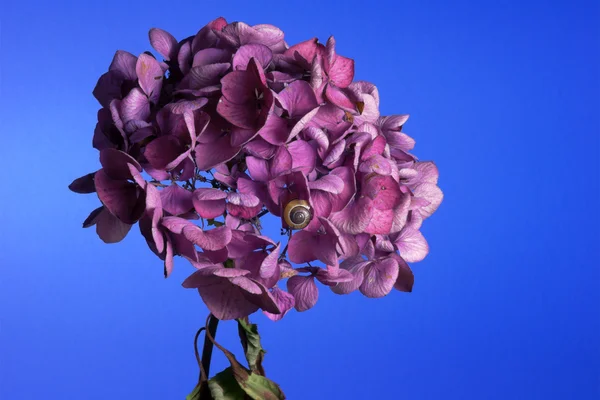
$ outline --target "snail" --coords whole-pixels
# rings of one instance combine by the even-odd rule
[[[313,215],[312,209],[307,201],[303,200],[292,200],[287,203],[284,209],[283,217],[285,222],[290,228],[295,229],[301,229],[305,228],[309,224],[312,219]]]

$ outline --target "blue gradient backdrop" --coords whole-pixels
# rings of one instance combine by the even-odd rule
[[[3,172],[0,201],[0,398],[4,400],[69,399],[183,399],[198,379],[191,339],[208,314],[196,292],[179,286],[192,269],[179,259],[171,279],[163,280],[161,263],[149,250],[136,229],[120,244],[108,246],[79,224],[98,203],[97,197],[72,194],[66,188],[73,178],[98,168],[97,152],[90,146],[98,106],[90,92],[118,48],[137,54],[150,49],[146,31],[157,25],[182,39],[220,15],[252,24],[273,23],[283,28],[289,43],[335,34],[340,53],[356,60],[356,78],[373,81],[379,88],[383,114],[411,113],[405,130],[417,140],[416,155],[438,163],[445,200],[436,214],[423,225],[432,253],[414,268],[416,283],[412,295],[397,292],[375,301],[356,294],[341,297],[322,289],[317,307],[305,313],[292,313],[277,324],[256,315],[267,351],[265,371],[283,387],[289,399],[578,399],[600,399],[599,104],[600,9],[598,1],[419,1],[272,2],[202,1],[107,1],[81,2],[21,0],[3,4],[1,13],[1,133],[0,162]],[[236,347],[234,324],[222,324],[218,335],[226,346]],[[216,356],[214,372],[226,365],[224,357]]]

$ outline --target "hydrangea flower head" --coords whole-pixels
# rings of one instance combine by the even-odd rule
[[[211,312],[221,320],[241,318],[260,310],[272,320],[279,320],[293,308],[300,312],[314,307],[318,297],[318,283],[341,295],[358,290],[367,297],[383,297],[393,290],[412,291],[414,277],[408,264],[424,260],[429,247],[419,228],[439,206],[444,196],[438,186],[438,170],[433,162],[419,161],[411,152],[416,142],[402,131],[409,115],[380,116],[378,88],[369,82],[354,81],[354,60],[338,54],[333,36],[324,45],[315,38],[293,45],[286,43],[281,29],[265,24],[252,26],[219,18],[204,26],[196,35],[180,41],[161,29],[150,29],[149,40],[160,59],[146,51],[138,56],[118,50],[105,74],[101,76],[93,92],[101,107],[91,143],[99,152],[100,169],[75,180],[69,188],[76,193],[96,193],[101,204],[83,223],[84,228],[94,226],[99,237],[107,243],[120,242],[136,223],[151,250],[163,261],[165,278],[171,274],[176,256],[186,259],[195,269],[182,286],[196,289]],[[262,236],[260,218],[268,214],[279,219],[284,240]]]

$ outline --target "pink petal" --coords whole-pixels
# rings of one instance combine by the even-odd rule
[[[139,88],[134,88],[129,93],[122,101],[120,105],[120,113],[122,120],[121,125],[132,120],[147,120],[150,115],[150,104],[145,94]]]
[[[355,257],[352,257],[345,260],[340,264],[340,268],[346,270],[353,275],[353,280],[346,282],[338,282],[336,285],[331,287],[332,291],[337,294],[348,294],[358,289],[363,282],[364,278],[364,269],[371,263],[359,256]]]
[[[270,178],[268,166],[268,162],[265,160],[250,156],[246,156],[246,164],[251,177],[256,181],[263,182],[267,182]]]
[[[299,264],[316,260],[315,249],[318,249],[319,244],[315,237],[313,232],[309,232],[304,230],[300,230],[293,234],[288,245],[288,257],[293,262]]]
[[[184,226],[182,232],[186,239],[205,250],[217,251],[223,248],[231,241],[231,229],[226,226],[223,226],[205,231],[196,225],[190,224],[191,225]]]
[[[318,289],[314,281],[314,276],[297,276],[299,275],[288,278],[287,285],[288,292],[295,298],[295,309],[300,312],[305,311],[313,307],[316,303],[318,299]]]
[[[394,242],[398,249],[402,258],[408,262],[418,262],[423,260],[427,256],[429,249],[427,242],[422,234],[419,230],[409,227],[404,227]]]
[[[377,298],[382,297],[388,294],[392,289],[397,279],[399,272],[398,262],[392,258],[388,258],[383,260],[372,263],[365,270],[364,279],[359,289],[366,297]]]
[[[288,150],[292,158],[292,167],[294,170],[298,170],[302,171],[306,176],[315,168],[316,164],[316,152],[314,148],[307,142],[302,140],[296,140],[288,145]]]
[[[443,199],[443,194],[440,188],[434,184],[430,183],[423,183],[414,188],[413,193],[416,198],[422,198],[428,201],[430,203],[428,205],[420,209],[419,211],[424,218],[431,216],[437,209],[441,203]]]
[[[213,48],[207,48],[196,52],[193,58],[192,67],[206,66],[214,64],[220,64],[229,63],[231,60],[231,52],[227,50],[223,49]],[[218,70],[219,70],[223,67],[219,67]]]
[[[334,61],[330,66],[328,74],[331,81],[337,86],[341,88],[347,87],[352,81],[354,77],[354,60],[341,56],[337,55]]]
[[[192,198],[193,196],[191,192],[176,184],[172,184],[168,187],[163,189],[160,193],[163,209],[173,215],[178,215],[183,214],[189,211],[193,208]]]
[[[373,207],[373,208],[369,224],[363,231],[372,234],[387,234],[391,231],[393,222],[394,214],[394,209],[387,209],[383,210]]]
[[[368,226],[373,215],[373,207],[372,200],[367,197],[361,197],[357,200],[351,200],[346,207],[342,210],[332,214],[330,217],[331,222],[337,226],[340,231],[351,234],[358,234],[364,232],[367,227]]]
[[[288,126],[288,122],[284,119],[271,112],[267,117],[265,123],[258,133],[264,140],[271,144],[276,145],[281,145],[286,143],[290,134],[290,131]]]
[[[233,58],[233,70],[246,70],[249,62],[254,57],[258,63],[265,69],[268,67],[271,62],[273,55],[271,50],[266,46],[262,44],[248,44],[240,47],[235,54]]]
[[[276,177],[292,169],[293,161],[292,156],[289,151],[285,146],[281,146],[275,154],[271,161],[270,172],[270,177]]]
[[[148,54],[142,53],[138,58],[136,65],[136,72],[140,86],[152,103],[157,104],[160,96],[163,80],[163,71],[160,65],[156,59]]]
[[[339,194],[343,192],[344,186],[344,181],[337,175],[330,174],[326,175],[315,181],[307,183],[311,190],[319,190],[334,194]]]
[[[273,157],[278,147],[270,144],[260,137],[256,137],[250,142],[246,144],[244,148],[247,153],[253,156],[264,159],[269,159]]]
[[[225,201],[227,194],[221,190],[209,188],[197,188],[192,195],[193,206],[200,217],[208,219],[216,218],[224,213],[226,203]]]
[[[157,28],[152,28],[149,32],[149,36],[150,42],[152,47],[168,61],[173,60],[177,57],[178,43],[176,39],[169,33],[161,29]]]
[[[264,311],[263,312],[267,317],[273,321],[279,321],[293,308],[295,304],[295,300],[293,295],[285,291],[278,288],[279,287],[274,287],[271,292],[281,312],[280,314],[274,314]]]
[[[353,113],[356,112],[356,106],[342,90],[332,84],[328,84],[326,87],[325,95],[330,102],[345,111],[348,111]]]

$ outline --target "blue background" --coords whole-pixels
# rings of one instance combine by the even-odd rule
[[[98,168],[97,152],[90,146],[98,105],[91,93],[98,77],[106,70],[117,48],[137,54],[149,49],[147,29],[160,26],[182,40],[216,17],[281,26],[289,43],[335,34],[339,53],[356,59],[356,78],[373,81],[380,89],[382,114],[411,113],[405,130],[417,140],[415,155],[437,162],[445,201],[423,229],[432,251],[425,261],[414,265],[416,283],[412,295],[398,292],[374,301],[359,294],[338,297],[323,289],[317,307],[305,313],[292,312],[278,324],[256,315],[267,352],[265,366],[268,376],[281,384],[289,399],[600,399],[599,109],[600,63],[599,3],[594,1],[393,2],[369,1],[236,2],[216,1],[142,1],[48,2],[21,0],[4,4],[2,14],[1,148],[2,177],[0,263],[0,398],[7,400],[50,399],[184,399],[198,378],[191,339],[208,314],[196,292],[179,286],[192,269],[180,259],[170,280],[162,279],[162,264],[147,248],[136,227],[122,243],[108,246],[79,224],[98,203],[97,197],[77,195],[66,190],[72,179]],[[236,348],[234,323],[222,324],[218,336],[226,346]],[[214,372],[225,366],[225,358],[216,355]]]

